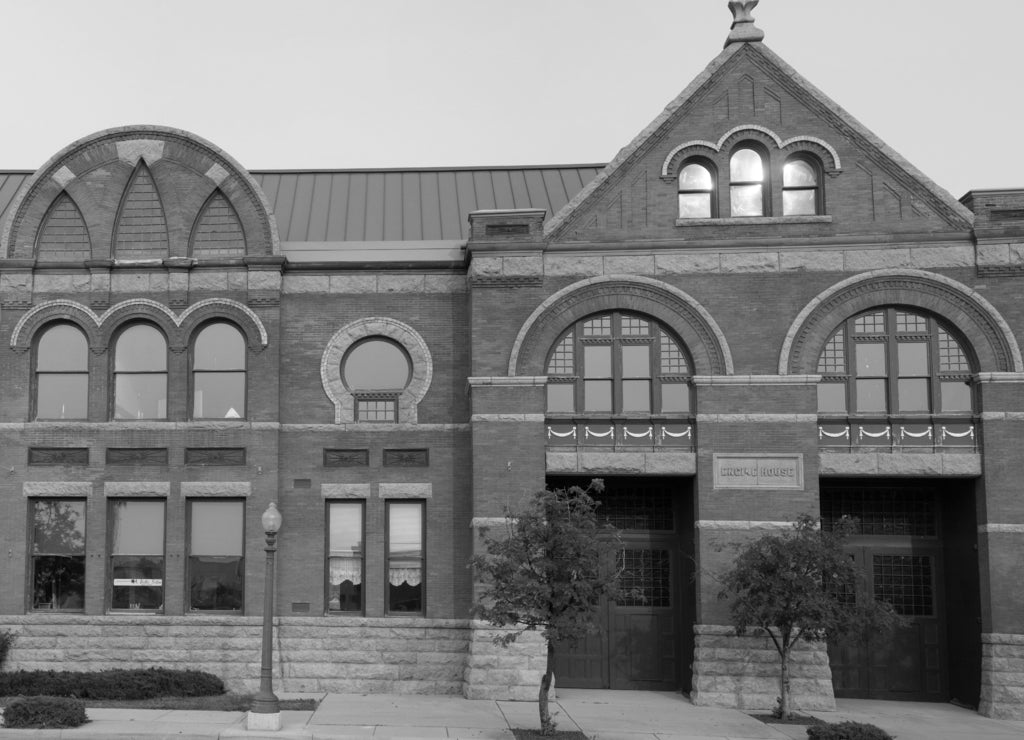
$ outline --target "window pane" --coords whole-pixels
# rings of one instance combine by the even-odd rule
[[[112,528],[111,547],[111,555],[155,555],[162,556],[164,551],[164,502],[158,501],[115,500],[111,502],[111,524]]]
[[[115,419],[166,419],[166,395],[167,377],[164,373],[144,374],[121,374],[116,375],[115,392]]]
[[[846,385],[843,383],[833,383],[821,383],[817,384],[818,411],[822,413],[841,413],[846,411]]]
[[[702,165],[692,163],[685,166],[680,173],[679,182],[680,190],[711,190],[713,186],[712,177],[710,171]]]
[[[928,344],[924,342],[898,342],[897,347],[899,375],[904,376],[928,376]]]
[[[650,412],[650,380],[624,380],[622,384],[623,388],[623,412]]]
[[[751,149],[739,149],[732,155],[730,162],[730,179],[735,182],[763,181],[763,168],[761,156],[755,151]]]
[[[84,372],[88,370],[88,349],[86,337],[79,329],[67,324],[59,324],[46,330],[40,339],[37,350],[37,370],[50,372],[69,371]]]
[[[369,339],[358,344],[348,353],[343,362],[343,376],[346,386],[351,390],[402,390],[408,385],[410,374],[409,361],[404,351],[393,341],[382,339]]]
[[[630,378],[642,378],[650,376],[650,345],[645,344],[643,345],[626,345],[622,346],[622,355],[623,377]]]
[[[612,411],[612,380],[600,380],[598,381],[588,380],[584,382],[584,408],[588,411]]]
[[[132,371],[165,371],[167,366],[167,352],[165,339],[159,331],[152,326],[138,325],[129,328],[122,333],[117,341],[115,357],[115,371],[119,372]]]
[[[389,529],[388,533],[389,551],[389,556],[422,557],[422,515],[423,505],[418,502],[413,503],[391,503],[389,507]]]
[[[36,500],[33,505],[33,553],[52,555],[85,555],[85,500]]]
[[[245,370],[245,343],[241,332],[234,326],[224,323],[217,323],[208,326],[201,331],[195,343],[193,358],[193,368],[197,370]]]
[[[328,611],[362,611],[363,553],[363,507],[360,502],[330,503],[329,512]]]
[[[84,373],[69,374],[48,373],[37,375],[37,419],[86,419],[88,415],[88,375]]]
[[[195,372],[194,377],[194,399],[193,418],[212,418],[235,419],[245,417],[245,384],[246,374],[242,372]]]
[[[549,383],[547,386],[547,410],[550,412],[571,412],[575,410],[574,394],[575,386],[567,383]]]
[[[80,610],[84,608],[85,562],[85,555],[78,556],[37,556],[33,558],[33,609],[61,609]]]
[[[190,606],[191,610],[241,610],[244,604],[243,597],[243,558],[239,557],[191,556],[189,560],[189,584]]]
[[[962,381],[943,381],[940,385],[940,389],[942,412],[970,412],[972,409],[971,390],[969,383]]]
[[[787,190],[783,192],[783,211],[784,215],[815,215],[817,211],[816,204],[816,196],[817,194],[815,190]]]
[[[928,388],[928,380],[924,378],[900,378],[897,385],[899,412],[907,412],[928,411],[930,406]]]
[[[357,420],[368,422],[383,422],[392,423],[397,421],[397,402],[394,400],[359,400],[357,403]]]
[[[856,371],[858,376],[865,377],[883,377],[887,375],[887,371],[885,363],[885,345],[878,342],[867,343],[861,342],[854,345],[856,362]]]
[[[608,345],[590,345],[584,347],[584,376],[590,378],[599,377],[612,377],[612,348]]]
[[[244,501],[223,500],[199,501],[191,501],[191,535],[190,554],[206,556],[241,556],[244,551],[243,541]]]
[[[163,608],[163,582],[164,560],[162,555],[155,556],[118,555],[111,557],[111,609],[130,609],[157,610]]]
[[[415,612],[422,611],[423,578],[423,559],[422,526],[423,504],[418,503],[390,503],[388,513],[388,610],[394,612]]]
[[[763,208],[762,185],[740,185],[730,187],[731,199],[731,213],[732,217],[763,216]]]
[[[689,386],[684,383],[662,383],[661,388],[662,412],[685,412],[689,411]]]
[[[789,159],[784,166],[783,179],[784,187],[792,187],[817,186],[817,175],[814,167],[804,160],[796,159]]]
[[[712,213],[711,206],[712,202],[710,193],[679,193],[679,218],[712,218]]]
[[[330,513],[329,528],[329,548],[332,553],[339,554],[349,554],[362,551],[363,528],[362,515],[363,507],[361,503],[332,503],[329,509]]]
[[[883,412],[887,411],[886,394],[886,382],[882,379],[858,379],[856,383],[857,397],[857,412]]]

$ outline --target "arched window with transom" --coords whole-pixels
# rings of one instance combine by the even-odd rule
[[[408,354],[398,342],[382,336],[370,336],[356,343],[348,350],[341,362],[341,375],[346,388],[354,397],[356,421],[393,423],[398,421],[398,406],[400,393],[409,385],[412,374],[412,366]]]
[[[679,178],[679,218],[683,219],[698,218],[712,218],[717,215],[716,178],[715,168],[708,161],[701,159],[692,159],[686,161],[680,171]]]
[[[114,419],[122,420],[167,419],[167,342],[165,337],[155,326],[148,324],[134,324],[120,332],[116,340],[114,356]]]
[[[814,158],[804,153],[787,158],[783,171],[783,216],[804,215],[818,215],[824,212],[821,184],[821,164]]]
[[[820,414],[862,415],[875,417],[945,415],[970,415],[974,408],[971,380],[974,371],[968,350],[951,328],[932,316],[898,307],[870,309],[841,323],[827,341],[819,357],[817,370],[823,378],[818,385],[818,406]]]
[[[78,327],[68,323],[55,323],[46,328],[40,336],[35,346],[35,418],[43,420],[72,419],[82,420],[88,418],[89,362],[88,342],[84,333]]]
[[[192,348],[192,417],[196,419],[240,419],[246,417],[246,349],[245,340],[240,330],[229,322],[215,322],[207,325],[199,331]]]
[[[767,201],[765,154],[749,145],[742,145],[732,153],[730,160],[730,213],[732,217],[755,217],[764,216],[767,211],[766,205]]]
[[[548,360],[547,409],[549,414],[570,414],[604,416],[619,415],[638,417],[665,414],[689,414],[691,407],[690,380],[692,363],[683,346],[671,331],[649,317],[625,312],[613,311],[587,317],[575,323],[555,343]]]

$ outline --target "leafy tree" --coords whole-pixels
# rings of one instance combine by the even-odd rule
[[[849,555],[844,552],[844,542],[856,529],[856,521],[845,518],[837,522],[831,531],[819,529],[817,520],[808,514],[798,516],[791,531],[765,535],[740,547],[732,567],[722,578],[724,589],[718,597],[731,598],[730,611],[737,633],[741,635],[751,628],[759,628],[769,635],[780,657],[780,697],[777,712],[784,720],[790,717],[789,674],[792,651],[801,640],[811,642],[857,634],[886,633],[903,622],[889,604],[869,599],[863,604],[855,598],[861,574]]]
[[[594,480],[586,490],[579,487],[536,492],[521,512],[507,511],[503,536],[493,538],[485,532],[486,553],[474,557],[471,562],[484,587],[473,610],[474,616],[497,626],[514,628],[494,641],[507,647],[526,631],[540,631],[547,643],[547,661],[538,696],[542,734],[553,734],[555,727],[548,704],[557,644],[567,641],[571,643],[597,630],[595,619],[600,600],[618,596],[620,567],[613,567],[620,545],[617,530],[599,520],[596,509],[599,504],[588,494],[603,490],[602,480]]]

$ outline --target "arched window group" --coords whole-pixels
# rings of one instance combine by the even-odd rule
[[[757,143],[745,142],[732,149],[728,159],[728,216],[735,218],[744,217],[760,217],[773,215],[771,193],[773,181],[782,180],[782,216],[802,216],[823,214],[822,166],[819,160],[809,153],[801,152],[788,156],[781,164],[781,178],[773,177],[773,162],[768,152]],[[692,157],[683,161],[679,174],[679,219],[714,218],[726,215],[718,201],[718,171],[713,161],[705,157]]]
[[[112,345],[111,394],[111,418],[118,420],[163,420],[168,418],[168,345],[166,336],[156,325],[145,322],[127,324],[116,334]],[[240,419],[246,416],[247,383],[245,337],[234,324],[224,321],[215,321],[202,326],[193,336],[190,351],[191,375],[189,385],[192,419]],[[41,420],[89,420],[90,368],[88,342],[85,333],[73,323],[59,322],[44,327],[35,344],[34,418]]]

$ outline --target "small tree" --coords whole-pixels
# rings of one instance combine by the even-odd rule
[[[553,734],[555,726],[548,707],[557,643],[565,641],[573,642],[596,630],[595,617],[600,600],[618,595],[619,570],[614,566],[619,544],[617,529],[600,522],[596,512],[598,504],[588,493],[604,489],[601,480],[594,480],[586,490],[576,487],[535,493],[521,513],[506,512],[506,526],[502,537],[492,538],[485,532],[486,553],[473,557],[472,563],[477,575],[485,585],[473,610],[474,616],[499,627],[515,627],[494,641],[507,647],[526,631],[540,631],[547,643],[547,661],[538,696],[541,734]]]
[[[778,712],[783,719],[790,718],[789,673],[792,651],[801,640],[809,642],[860,634],[888,632],[903,621],[893,610],[890,604],[871,599],[862,604],[855,599],[860,572],[843,548],[845,540],[856,528],[855,521],[843,518],[829,531],[819,529],[817,519],[805,514],[799,516],[791,531],[778,534],[767,534],[741,547],[732,567],[722,579],[725,588],[718,597],[731,598],[730,611],[737,633],[741,635],[751,628],[760,628],[769,635],[780,657],[780,692]]]

